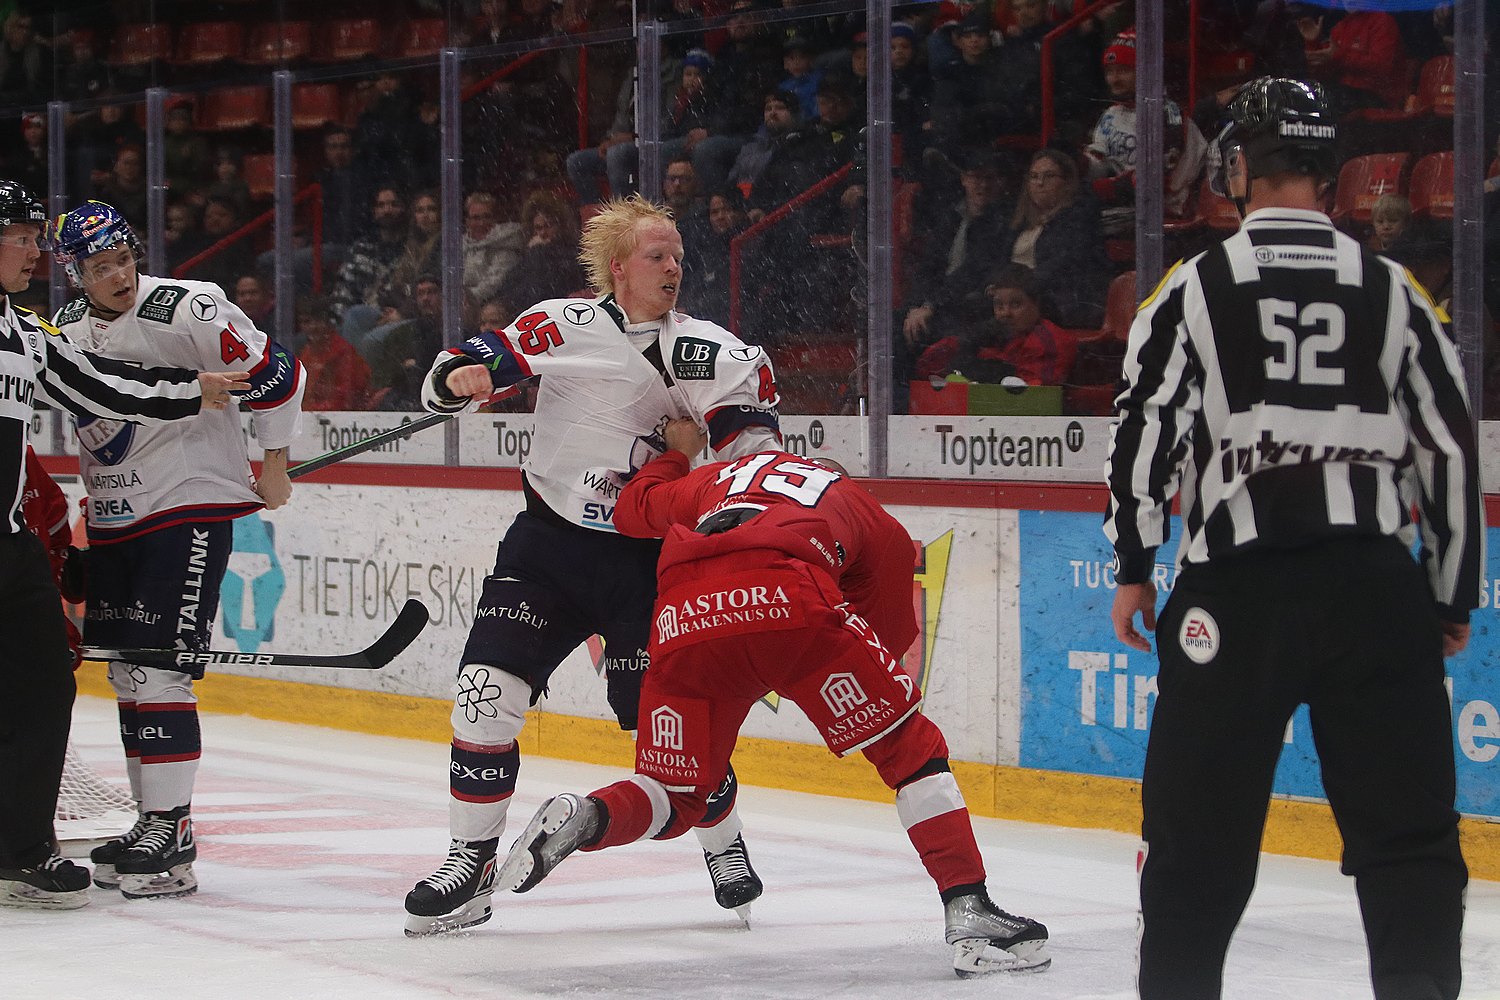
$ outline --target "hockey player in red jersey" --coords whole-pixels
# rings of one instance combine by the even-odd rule
[[[496,878],[499,885],[521,893],[533,887],[574,850],[597,850],[648,838],[671,839],[689,830],[722,778],[741,725],[754,703],[773,690],[797,703],[839,757],[860,750],[895,792],[898,815],[942,898],[955,971],[959,976],[1045,968],[1050,962],[1044,925],[997,909],[987,896],[985,872],[962,795],[949,769],[946,741],[938,727],[919,711],[921,692],[882,640],[904,649],[917,634],[910,596],[913,542],[902,526],[851,480],[789,453],[763,452],[689,471],[689,455],[702,451],[704,436],[691,420],[676,420],[665,429],[669,450],[643,468],[623,490],[614,520],[622,535],[663,537],[650,664],[642,690],[635,776],[584,795],[562,794],[544,804],[517,840]]]

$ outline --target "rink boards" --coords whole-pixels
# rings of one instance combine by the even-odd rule
[[[914,558],[913,599],[923,629],[904,662],[921,683],[927,712],[942,726],[972,809],[986,815],[1127,830],[1138,826],[1138,783],[1154,693],[1156,661],[1115,641],[1107,617],[1113,590],[1108,548],[1099,529],[1102,492],[1086,485],[892,482],[871,484],[920,545]],[[448,701],[475,602],[499,538],[522,504],[517,474],[505,468],[438,469],[408,464],[434,446],[441,462],[441,431],[403,441],[401,458],[320,473],[341,482],[300,482],[290,508],[239,519],[214,641],[217,648],[259,651],[341,652],[367,644],[411,597],[428,604],[433,622],[413,647],[380,672],[245,669],[243,678],[211,677],[202,685],[204,707],[446,741]],[[1475,873],[1500,878],[1500,805],[1500,639],[1495,626],[1500,589],[1500,530],[1490,529],[1489,569],[1469,651],[1449,661],[1460,805]],[[735,761],[743,781],[883,800],[889,794],[862,762],[832,759],[800,710],[772,699],[751,711]],[[606,705],[596,642],[580,648],[559,668],[522,741],[525,752],[629,766],[631,747]],[[1293,720],[1282,759],[1267,847],[1286,852],[1336,858],[1338,837],[1325,808],[1304,710]],[[847,454],[859,444],[841,418],[823,418],[822,450]],[[459,438],[481,434],[504,446],[496,414],[464,419]],[[949,458],[962,427],[940,432],[929,417],[921,430],[929,444],[946,432]],[[503,415],[518,450],[530,417]],[[296,450],[301,460],[340,442],[332,439]],[[986,430],[965,435],[998,456]],[[892,453],[923,461],[916,445],[899,452],[893,439]],[[90,673],[80,683],[104,693],[102,679]],[[799,432],[811,452],[816,429],[805,425]],[[1169,587],[1170,566],[1157,568]]]

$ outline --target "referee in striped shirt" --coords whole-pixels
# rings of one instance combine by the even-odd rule
[[[1237,235],[1172,269],[1141,307],[1130,333],[1107,468],[1110,497],[1104,528],[1118,559],[1112,624],[1123,643],[1149,652],[1135,616],[1159,637],[1158,693],[1144,767],[1138,989],[1143,1000],[1220,997],[1225,952],[1252,890],[1273,776],[1289,719],[1299,704],[1308,704],[1324,787],[1344,839],[1343,872],[1355,877],[1377,1000],[1454,999],[1460,987],[1459,947],[1467,872],[1458,841],[1452,728],[1442,658],[1464,649],[1480,587],[1484,532],[1474,432],[1457,357],[1428,294],[1401,268],[1337,231],[1319,208],[1336,171],[1333,123],[1320,87],[1292,80],[1260,78],[1239,90],[1211,157],[1211,181],[1238,205],[1245,221]],[[1175,585],[1158,623],[1153,568],[1174,493],[1180,494],[1183,526]]]
[[[0,906],[70,909],[87,903],[88,871],[58,856],[53,839],[53,820],[76,689],[60,597],[43,544],[27,527],[21,512],[27,440],[36,401],[52,402],[73,412],[153,423],[196,416],[201,407],[220,409],[229,403],[231,390],[248,389],[246,373],[200,373],[178,368],[144,368],[93,356],[74,347],[43,319],[11,303],[11,296],[26,290],[45,242],[46,212],[40,202],[18,183],[0,180],[0,503],[5,517],[0,522]]]

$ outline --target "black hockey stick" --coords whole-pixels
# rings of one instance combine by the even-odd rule
[[[382,446],[391,441],[405,438],[421,430],[444,423],[457,417],[459,413],[430,413],[391,429],[373,434],[358,441],[295,465],[287,470],[288,478],[295,479],[346,459]]]
[[[84,659],[121,662],[166,669],[176,669],[186,666],[211,667],[237,666],[330,667],[373,670],[382,668],[414,641],[430,621],[428,609],[419,600],[409,599],[392,624],[367,648],[348,654],[322,655],[295,653],[247,653],[219,650],[194,652],[166,649],[116,649],[84,647],[82,652]]]

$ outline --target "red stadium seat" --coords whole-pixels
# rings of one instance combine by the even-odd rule
[[[393,44],[393,55],[406,58],[430,56],[437,53],[448,44],[447,29],[445,21],[441,18],[409,20],[396,37]]]
[[[285,61],[293,61],[306,58],[311,54],[313,43],[313,28],[310,21],[290,21],[286,22],[263,22],[252,27],[242,59],[249,64],[259,66],[273,66]]]
[[[198,127],[206,131],[228,131],[271,126],[270,92],[268,87],[243,86],[222,88],[206,93],[200,109]]]
[[[1454,161],[1452,151],[1445,151],[1422,157],[1413,168],[1409,184],[1409,196],[1414,216],[1435,219],[1452,219],[1454,200]]]
[[[293,128],[298,129],[315,129],[343,120],[342,109],[343,101],[337,83],[305,83],[293,85],[291,99]]]
[[[1454,61],[1452,56],[1445,55],[1430,59],[1422,66],[1414,102],[1415,110],[1443,117],[1453,117],[1456,94]]]
[[[274,197],[276,175],[275,158],[274,154],[251,154],[244,157],[242,163],[242,176],[246,183],[252,198],[258,200],[268,200]]]
[[[1232,200],[1214,194],[1209,185],[1209,181],[1205,178],[1200,188],[1197,206],[1198,216],[1209,228],[1221,231],[1236,231],[1240,228],[1241,218]]]
[[[231,59],[239,59],[243,46],[243,27],[237,22],[220,21],[184,25],[179,31],[174,56],[171,61],[181,66],[209,66]]]
[[[317,55],[324,61],[342,62],[362,59],[378,55],[381,49],[381,30],[379,21],[369,18],[337,20],[327,23],[324,34],[324,43]]]
[[[129,24],[118,27],[115,31],[104,62],[111,67],[133,67],[144,66],[155,60],[166,60],[172,56],[172,44],[171,25],[159,22],[150,24]]]
[[[1101,336],[1107,338],[1111,337],[1120,341],[1126,340],[1137,309],[1136,288],[1136,272],[1132,270],[1116,276],[1108,287],[1104,319],[1100,330]]]
[[[1405,172],[1411,160],[1411,154],[1406,152],[1372,154],[1351,159],[1344,164],[1339,174],[1332,217],[1335,221],[1368,224],[1373,203],[1382,195],[1404,193]]]

